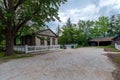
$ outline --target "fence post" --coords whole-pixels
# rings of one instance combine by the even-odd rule
[[[36,47],[38,46],[34,46],[34,52],[36,52]]]
[[[25,53],[28,53],[28,45],[25,45]]]

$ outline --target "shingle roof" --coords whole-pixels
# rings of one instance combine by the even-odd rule
[[[94,38],[89,41],[97,41],[101,42],[106,41],[113,41],[111,40],[115,37],[107,37],[103,38]]]

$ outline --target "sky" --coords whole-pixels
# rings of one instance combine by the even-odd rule
[[[55,21],[56,22],[51,22],[48,24],[51,29],[52,29],[55,33],[59,24],[61,26],[65,24],[68,18],[71,18],[71,22],[73,23],[77,23],[80,20],[96,20],[99,18],[97,17],[104,16],[108,16],[108,17],[112,15],[120,14],[120,0],[68,0],[65,4],[61,5],[60,9],[59,10],[59,15],[61,22]]]

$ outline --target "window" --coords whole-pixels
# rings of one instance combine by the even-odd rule
[[[50,37],[47,37],[47,45],[50,45]]]
[[[44,45],[44,39],[40,39],[40,45]]]
[[[52,45],[55,45],[55,38],[52,38]]]
[[[25,45],[28,45],[28,37],[25,37],[24,39],[25,41]]]

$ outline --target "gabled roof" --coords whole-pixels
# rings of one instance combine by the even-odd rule
[[[54,33],[51,29],[43,29],[45,30],[40,30],[36,32],[34,32],[30,34],[24,35],[22,37],[30,36],[37,35],[45,36],[54,37],[58,37],[58,35]]]
[[[120,35],[118,35],[116,36],[111,40],[114,40],[120,37]]]
[[[98,42],[109,41],[113,41],[111,40],[115,37],[105,37],[103,38],[94,38],[89,41],[93,41]]]
[[[46,36],[58,37],[58,35],[54,33],[51,29],[43,29],[45,30],[41,30],[36,33],[36,34]]]

